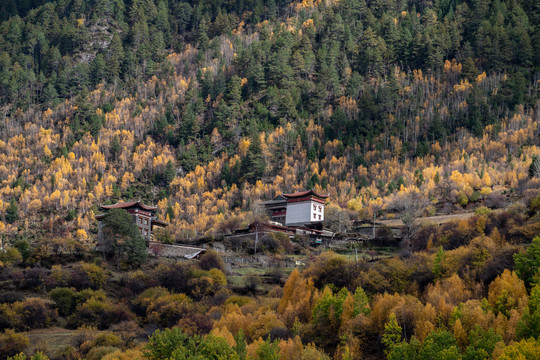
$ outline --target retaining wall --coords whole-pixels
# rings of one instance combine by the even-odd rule
[[[148,251],[150,255],[159,256],[163,257],[182,258],[186,255],[190,255],[206,248],[188,247],[190,246],[175,245],[163,244],[155,242],[150,242]]]

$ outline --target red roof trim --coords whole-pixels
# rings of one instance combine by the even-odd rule
[[[142,204],[140,201],[136,201],[132,202],[129,202],[117,203],[113,205],[101,205],[100,207],[107,210],[111,209],[120,208],[129,208],[135,206],[137,206],[144,210],[151,211],[158,209],[155,207]]]
[[[315,190],[310,190],[299,192],[288,194],[281,194],[285,197],[289,199],[289,198],[293,198],[304,197],[310,195],[312,195],[324,199],[329,197],[329,194],[319,194],[314,191]]]
[[[311,197],[297,198],[293,198],[288,201],[288,203],[307,202],[316,202],[322,204],[326,203],[325,202],[324,199],[318,198],[314,196],[309,196]]]

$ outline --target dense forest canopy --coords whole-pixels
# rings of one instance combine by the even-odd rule
[[[9,19],[11,17],[17,15],[23,17],[32,9],[38,7],[51,0],[6,0],[1,3],[0,9],[0,21],[4,21]]]
[[[421,190],[440,202],[473,201],[496,185],[515,188],[527,177],[527,170],[536,154],[539,50],[538,7],[529,1],[369,2],[361,0],[288,2],[282,1],[102,1],[62,0],[35,6],[24,16],[15,15],[0,24],[0,87],[2,148],[2,207],[29,216],[47,214],[42,220],[55,222],[51,209],[74,212],[65,228],[71,234],[91,231],[95,223],[89,209],[101,202],[139,197],[159,205],[161,216],[170,218],[178,237],[187,238],[214,231],[224,223],[223,212],[232,210],[241,222],[250,217],[258,200],[272,198],[277,192],[318,187],[332,194],[331,200],[341,208],[369,207],[382,201],[390,207],[392,193]]]

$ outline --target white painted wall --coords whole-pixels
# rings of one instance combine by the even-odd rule
[[[311,202],[307,202],[291,203],[287,204],[286,221],[285,219],[286,225],[297,225],[315,222],[324,221],[324,205],[317,202],[309,201]],[[321,219],[319,221],[319,215],[321,215]],[[319,206],[322,208],[319,211]]]
[[[311,221],[320,222],[320,221],[324,221],[324,204],[323,204],[316,202],[311,202],[311,213],[312,211],[311,217]]]
[[[316,203],[317,205],[317,209],[318,209],[319,209],[319,205],[320,206],[320,210],[317,211],[319,211],[319,213],[317,213],[321,215],[321,220],[319,221],[324,221],[324,208],[325,208],[324,204]]]
[[[310,222],[311,206],[311,202],[301,202],[297,203],[291,203],[287,204],[286,219],[286,225],[290,225],[303,223]]]

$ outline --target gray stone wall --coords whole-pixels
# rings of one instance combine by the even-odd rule
[[[178,245],[172,245],[164,244],[156,242],[150,242],[148,251],[150,255],[165,257],[178,258],[184,258],[185,255],[189,255],[197,252],[205,248],[200,248]]]

